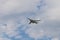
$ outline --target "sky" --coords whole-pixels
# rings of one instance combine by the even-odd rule
[[[60,0],[0,0],[0,40],[60,40]],[[41,20],[41,22],[40,20],[38,24],[29,24],[29,20],[26,18],[37,19]]]

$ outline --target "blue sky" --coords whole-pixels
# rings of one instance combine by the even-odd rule
[[[60,40],[60,0],[0,0],[0,40]],[[26,18],[36,19],[40,19],[41,21],[37,24],[28,24],[29,22],[30,21]]]

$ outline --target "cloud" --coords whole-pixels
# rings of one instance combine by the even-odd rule
[[[60,23],[60,18],[59,17],[60,17],[60,5],[59,4],[60,4],[59,0],[58,1],[57,0],[45,0],[45,3],[46,3],[46,7],[45,7],[46,9],[41,11],[39,10],[36,14],[37,14],[35,17],[36,17],[37,20],[38,18],[42,18],[43,23],[42,24],[40,23],[34,26],[33,24],[30,29],[28,29],[28,31],[27,31],[30,36],[34,38],[38,38],[38,35],[41,35],[37,33],[40,32],[40,29],[43,29],[44,31],[42,34],[44,33],[44,34],[46,33],[46,35],[51,35],[51,36],[55,36],[58,37],[58,35],[60,35],[60,32],[59,31],[60,29],[59,29],[60,27],[59,27],[60,26],[59,23]],[[39,29],[39,31],[37,32],[36,30],[38,30]],[[44,8],[41,8],[44,9]],[[37,28],[39,28],[37,29]],[[35,29],[35,31],[34,30]],[[46,7],[47,7],[47,8]],[[40,13],[41,13],[41,14]],[[35,29],[36,28],[36,29]],[[35,32],[36,32],[36,33]],[[45,32],[45,33],[44,33]],[[36,34],[37,34],[37,35]],[[40,37],[40,36],[39,37]]]
[[[46,0],[47,6],[48,4],[48,10],[47,8],[46,13],[49,17],[47,18],[50,18],[52,20],[58,20],[56,21],[60,20],[59,16],[60,18],[60,10],[59,12],[60,8],[60,7],[59,3],[60,4],[59,0],[49,0],[51,1]]]
[[[0,6],[1,4],[0,8],[0,12],[1,16],[2,16],[4,17],[0,17],[0,24],[3,24],[3,25],[0,26],[0,34],[4,33],[3,32],[7,33],[5,34],[9,36],[7,37],[15,37],[17,39],[22,38],[23,35],[19,35],[19,34],[21,31],[21,30],[25,31],[26,34],[28,34],[28,36],[33,38],[36,39],[40,38],[46,35],[47,37],[51,36],[56,37],[54,36],[58,37],[60,33],[59,30],[60,32],[60,26],[59,28],[60,24],[60,20],[59,16],[60,18],[60,13],[59,8],[60,10],[59,2],[60,4],[59,0],[44,0],[46,1],[42,0],[44,1],[38,0],[32,0],[34,1],[30,0],[0,0]],[[27,21],[28,21],[27,17],[29,17],[33,19],[41,19],[41,23],[40,21],[37,25],[33,24],[29,25]],[[35,7],[38,7],[35,5],[37,5],[41,8],[39,10]],[[58,38],[54,38],[51,40],[58,40]],[[20,28],[20,30],[17,28],[21,27],[23,28]],[[7,26],[5,25],[4,24],[7,24]],[[29,27],[31,28],[26,28]],[[41,1],[41,5],[40,3]],[[16,30],[17,30],[17,31],[16,32]],[[18,31],[20,32],[17,32]],[[3,37],[3,39],[4,39],[4,38]],[[2,39],[1,38],[1,40],[2,40]],[[8,39],[7,38],[7,40],[8,40]]]
[[[56,38],[56,37],[51,40],[59,40],[59,38]]]
[[[37,9],[33,6],[36,6],[39,0],[1,0],[3,1],[0,0],[1,1],[0,6],[0,15],[2,16],[3,15],[7,15],[13,13],[19,13],[29,11],[33,11]]]
[[[0,40],[12,40],[8,38],[1,38],[0,36]]]

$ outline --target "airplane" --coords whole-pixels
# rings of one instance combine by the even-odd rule
[[[33,23],[37,24],[39,22],[37,21],[42,21],[40,20],[35,20],[28,18],[30,20],[29,24]]]

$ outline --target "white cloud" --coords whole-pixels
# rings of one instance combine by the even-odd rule
[[[5,22],[6,25],[2,24],[0,26],[0,34],[4,35],[1,33],[6,33],[6,35],[10,36],[8,37],[13,37],[19,34],[17,33],[19,32],[14,31],[17,30],[18,26],[17,28],[16,25],[15,21],[11,20],[7,20],[9,21]]]
[[[35,6],[37,5],[38,2],[39,2],[39,0],[6,0],[6,1],[3,0],[2,2],[0,3],[0,14],[1,14],[1,16],[9,15],[13,13],[21,13],[21,12],[32,11],[35,12],[36,11],[36,7]],[[1,19],[1,20],[3,23],[6,23],[8,25],[3,27],[3,25],[2,25],[0,30],[1,30],[7,34],[10,37],[20,38],[21,36],[17,36],[19,33],[14,30],[17,30],[18,27],[16,27],[17,24],[16,24],[16,20],[17,18],[16,19],[13,19],[13,18],[12,19],[7,16],[8,18],[7,20],[5,19],[5,20],[3,20]],[[44,35],[42,34],[43,32],[37,32],[37,31],[33,30],[33,32],[30,29],[31,33],[29,34],[28,32],[29,35],[32,36],[33,35],[34,38],[36,38],[36,36],[39,37],[39,34]],[[25,24],[26,21],[24,21],[25,20],[24,17],[22,17],[23,19],[21,19],[21,21],[20,21],[22,25],[24,23]],[[0,40],[4,40],[4,38]],[[33,33],[35,33],[34,36]],[[24,27],[23,29],[25,29]],[[0,0],[1,1],[1,0]],[[5,21],[6,20],[6,21]],[[5,22],[4,21],[5,21]],[[1,32],[2,33],[2,32]],[[37,32],[37,33],[36,33]],[[30,34],[31,34],[31,35]],[[7,40],[8,40],[8,39]]]
[[[53,40],[59,40],[59,38],[55,38],[57,37],[53,38],[51,39]]]
[[[52,28],[53,26],[51,25],[51,26],[48,26],[48,25],[50,25],[51,23],[50,23],[52,19],[52,23],[54,20],[56,21],[57,20],[60,21],[60,18],[59,18],[60,17],[60,5],[59,5],[60,4],[59,0],[46,0],[44,1],[46,3],[46,6],[47,6],[46,10],[44,9],[45,7],[41,9],[44,9],[44,10],[42,10],[42,12],[40,10],[38,12],[36,12],[36,16],[34,16],[36,19],[39,19],[40,17],[45,17],[45,18],[42,18],[42,24],[40,23],[37,24],[36,26],[35,24],[27,25],[32,28],[26,29],[26,31],[25,31],[27,34],[29,34],[30,37],[36,38],[36,39],[45,35],[53,35],[53,36],[58,36],[60,32],[55,30],[57,28],[54,27],[54,28]],[[9,15],[9,14],[16,13],[17,14],[17,13],[21,13],[21,12],[33,11],[34,12],[37,11],[35,7],[38,4],[39,0],[34,0],[32,1],[32,0],[7,0],[6,1],[4,0],[2,2],[0,2],[0,14],[4,16],[4,15]],[[3,26],[0,27],[1,29],[0,29],[1,32],[0,33],[2,33],[2,32],[6,32],[6,33],[9,37],[16,36],[15,38],[21,38],[21,36],[17,36],[19,34],[15,30],[18,28],[16,26],[19,26],[16,24],[16,19],[18,19],[21,24],[19,25],[20,26],[20,25],[25,25],[26,22],[26,20],[24,19],[25,18],[25,16],[22,16],[22,17],[21,16],[19,18],[21,18],[21,19],[16,18],[14,19],[14,18],[8,18],[7,21],[4,22],[4,20],[0,20],[3,21],[3,23],[6,23],[8,25],[3,27]],[[57,38],[55,39],[55,38],[51,40],[58,40]],[[23,31],[26,27],[23,28]],[[45,16],[49,16],[46,18]],[[56,25],[53,23],[53,25]],[[46,26],[48,26],[47,28]],[[40,15],[41,12],[41,15]],[[48,23],[45,22],[48,22]],[[8,20],[8,19],[10,19]],[[47,25],[47,24],[49,24]],[[1,1],[1,0],[0,0]],[[26,15],[27,16],[27,15]],[[8,17],[8,16],[7,17]],[[10,20],[11,19],[11,20]],[[49,27],[49,28],[48,28]],[[60,29],[59,29],[60,30]],[[2,31],[1,31],[2,30]],[[2,39],[1,40],[2,40]]]
[[[52,9],[48,9],[46,12],[47,16],[48,14],[48,19],[52,20],[56,20],[59,21],[60,20],[59,16],[60,18],[60,8],[50,8]]]
[[[57,38],[60,32],[59,31],[60,29],[59,30],[58,29],[60,25],[58,26],[59,23],[58,24],[56,23],[58,21],[60,22],[60,0],[45,0],[46,6],[47,6],[46,10],[44,10],[42,12],[38,12],[36,13],[37,15],[35,16],[37,20],[38,18],[40,18],[40,17],[45,17],[44,19],[42,19],[44,21],[42,24],[40,23],[40,25],[38,23],[37,26],[36,25],[34,26],[33,24],[31,28],[27,30],[27,32],[29,34],[29,36],[33,37],[33,38],[38,38],[38,37],[41,37],[39,36],[40,34],[37,34],[40,33],[40,31],[37,32],[36,30],[37,30],[37,28],[41,28],[39,29],[40,30],[40,29],[44,29],[44,32],[42,34],[45,34],[46,33],[46,35],[57,36]],[[42,13],[42,16],[40,16],[40,13]],[[36,27],[36,29],[35,28]],[[38,27],[39,26],[39,27]],[[57,26],[58,26],[58,27]],[[34,29],[35,29],[35,30]],[[45,33],[44,32],[45,32]],[[56,40],[56,39],[55,40]]]
[[[38,29],[37,27],[29,26],[31,27],[27,29],[26,32],[29,36],[36,39],[41,38],[45,35],[46,35],[45,31],[41,28],[40,30],[38,26]]]
[[[0,15],[4,15],[14,13],[19,13],[28,11],[32,11],[36,10],[35,6],[36,6],[39,1],[40,0],[1,0],[3,1],[0,0],[1,1],[0,6]]]
[[[52,20],[60,20],[59,16],[60,18],[60,0],[48,0],[50,1],[46,0],[46,1],[48,8],[46,11],[46,13],[49,17],[48,18]]]
[[[0,40],[12,40],[8,38],[2,38],[4,37],[1,38],[0,36]]]

